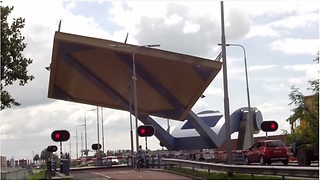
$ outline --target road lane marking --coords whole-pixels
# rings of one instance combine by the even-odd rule
[[[128,172],[122,171],[118,171],[119,173],[128,174]]]
[[[98,173],[94,172],[87,171],[87,172],[97,175],[110,179],[111,179],[109,176]]]

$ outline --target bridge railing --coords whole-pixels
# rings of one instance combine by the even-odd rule
[[[187,160],[175,159],[171,159],[165,158],[161,161],[168,166],[189,167],[193,168],[207,169],[209,173],[211,171],[209,170],[215,171],[235,173],[251,174],[253,176],[258,174],[263,175],[268,175],[281,176],[284,178],[285,176],[294,177],[320,178],[319,177],[319,167],[303,167],[281,166],[258,166],[252,165],[248,166],[244,165],[238,165],[220,164],[214,163],[200,162]]]

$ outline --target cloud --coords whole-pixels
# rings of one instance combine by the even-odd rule
[[[319,49],[319,40],[317,39],[300,39],[290,38],[286,38],[284,39],[279,40],[272,42],[273,43],[266,45],[268,46],[272,49],[271,50],[281,51],[285,53],[286,54],[294,55],[301,54],[315,54]]]
[[[317,79],[319,78],[319,64],[300,64],[298,65],[287,65],[282,68],[289,71],[305,72],[305,76],[299,78],[305,81]],[[293,82],[296,81],[297,83],[301,82],[296,80],[298,79],[294,78],[290,80]]]
[[[280,84],[264,84],[263,87],[268,91],[273,92],[282,91],[286,91],[288,88],[288,86],[282,83]]]
[[[238,9],[232,9],[230,10],[228,18],[226,19],[227,21],[228,26],[226,26],[226,37],[228,41],[240,38],[242,38],[247,34],[249,33],[251,25],[251,20],[249,17],[248,13],[237,8]]]
[[[297,28],[308,28],[312,27],[319,22],[319,12],[315,12],[317,11],[309,13],[303,14],[298,14],[281,19],[282,20],[275,21],[269,24],[269,26],[276,28],[294,29]]]
[[[221,96],[222,98],[223,93],[223,89],[221,88],[217,88],[210,86],[206,89],[205,94],[207,94],[217,96]]]
[[[259,72],[264,70],[268,70],[273,68],[277,66],[275,65],[256,65],[252,66],[249,66],[248,69],[249,72]]]
[[[245,38],[262,37],[279,37],[280,35],[277,31],[272,28],[268,26],[256,25],[257,26],[252,26],[249,33],[245,36]]]
[[[229,75],[231,79],[242,79],[244,80],[245,73],[245,69],[244,67],[234,66],[230,66],[229,70],[228,71],[228,77]],[[248,74],[251,73],[250,76],[253,76],[253,73],[258,72],[266,71],[272,69],[276,67],[276,65],[255,65],[251,66],[248,66]]]

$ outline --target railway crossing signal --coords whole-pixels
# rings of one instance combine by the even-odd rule
[[[70,137],[70,133],[66,130],[56,130],[52,132],[51,137],[53,141],[58,142],[68,141]]]
[[[154,135],[155,131],[154,127],[150,125],[141,125],[143,126],[139,126],[137,129],[137,134],[141,137],[149,137]]]
[[[101,144],[99,143],[100,144],[96,143],[95,144],[91,144],[93,145],[91,146],[93,150],[100,150],[101,148]]]
[[[278,128],[278,123],[275,121],[263,121],[261,125],[261,130],[263,130],[265,132],[273,132],[277,130]]]
[[[50,152],[56,152],[57,150],[57,146],[53,145],[51,145],[47,147],[47,151]]]

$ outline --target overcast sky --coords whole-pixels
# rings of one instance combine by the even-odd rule
[[[214,59],[221,50],[217,44],[221,42],[220,25],[220,1],[84,1],[4,1],[4,5],[14,6],[14,10],[9,17],[10,22],[12,18],[25,17],[26,25],[22,31],[28,45],[24,53],[26,57],[33,59],[33,63],[29,67],[29,73],[35,76],[34,80],[23,87],[13,86],[7,88],[22,105],[14,108],[4,110],[0,112],[1,122],[0,126],[1,154],[8,157],[31,159],[33,153],[39,153],[50,144],[58,145],[50,139],[51,132],[56,129],[67,129],[71,134],[71,154],[75,158],[76,144],[76,127],[78,126],[79,151],[81,147],[81,131],[83,134],[84,111],[96,107],[47,98],[49,79],[49,73],[44,67],[50,65],[54,33],[58,28],[58,22],[62,19],[61,32],[101,38],[123,42],[128,31],[129,35],[127,43],[138,45],[145,44],[161,44],[160,49]],[[285,121],[291,114],[292,106],[288,106],[290,89],[292,85],[299,87],[304,94],[309,95],[307,81],[318,78],[317,70],[320,68],[312,61],[319,50],[319,1],[228,1],[224,3],[225,8],[226,34],[227,42],[241,44],[246,48],[250,90],[251,106],[256,107],[261,111],[265,120],[276,120],[279,124],[279,130],[272,134],[282,134],[281,129],[290,130],[290,125]],[[231,113],[241,107],[247,106],[243,53],[241,47],[227,47],[227,54],[230,109]],[[129,126],[129,113],[110,109],[104,108],[105,149],[130,149]],[[196,113],[205,110],[219,110],[223,113],[223,88],[222,70],[205,91],[206,98],[200,99],[193,108]],[[96,126],[96,112],[87,111],[87,118],[88,148],[97,141]],[[148,140],[149,149],[157,149],[161,148],[157,139],[153,137]],[[70,141],[64,143],[64,151],[70,151]],[[166,120],[157,118],[158,122],[166,129]],[[178,122],[170,121],[172,130]],[[144,144],[144,138],[139,141]]]

